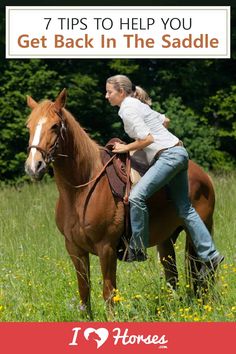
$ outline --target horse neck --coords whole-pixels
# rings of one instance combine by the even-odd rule
[[[56,180],[60,183],[64,182],[69,185],[79,185],[88,182],[97,172],[101,165],[101,162],[99,146],[93,141],[79,124],[67,110],[63,110],[63,115],[65,119],[66,131],[64,139],[62,142],[61,155],[66,155],[58,158],[54,164],[54,169]]]

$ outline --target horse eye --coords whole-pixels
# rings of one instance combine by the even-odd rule
[[[51,128],[51,130],[56,131],[58,131],[60,128],[59,124],[54,124]]]

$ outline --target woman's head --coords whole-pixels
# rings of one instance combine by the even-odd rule
[[[120,106],[121,103],[126,96],[128,96],[132,95],[133,91],[132,90],[132,83],[130,79],[127,76],[123,75],[116,75],[107,79],[106,84],[106,97],[109,101],[111,105],[116,106],[116,105]]]
[[[106,97],[109,101],[111,105],[116,106],[116,105],[120,106],[121,103],[126,96],[131,96],[136,98],[140,100],[140,101],[149,105],[151,105],[151,100],[145,90],[138,86],[135,86],[127,76],[123,75],[116,75],[107,79],[106,84]]]

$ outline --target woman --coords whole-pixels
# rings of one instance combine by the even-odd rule
[[[120,107],[118,113],[124,124],[124,130],[134,141],[126,145],[125,144],[115,143],[113,153],[122,153],[134,150],[143,150],[145,153],[150,166],[148,170],[140,180],[133,188],[129,196],[132,234],[128,252],[128,261],[143,261],[147,259],[146,254],[146,247],[148,247],[148,210],[146,204],[146,200],[162,187],[167,184],[172,199],[177,209],[179,216],[183,219],[190,234],[197,253],[199,258],[203,261],[202,272],[205,273],[211,269],[215,270],[224,258],[216,249],[209,232],[198,214],[189,201],[188,192],[188,179],[187,175],[188,161],[188,154],[182,143],[177,137],[167,130],[169,119],[163,115],[151,109],[150,104],[150,99],[144,90],[133,85],[129,78],[123,75],[117,75],[107,79],[106,86],[106,97],[111,105]]]

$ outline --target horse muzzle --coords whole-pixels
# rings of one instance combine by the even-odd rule
[[[48,167],[48,166],[44,160],[42,159],[41,159],[34,161],[30,160],[30,158],[29,157],[26,161],[25,166],[25,171],[32,179],[37,180],[41,180],[46,172]]]

